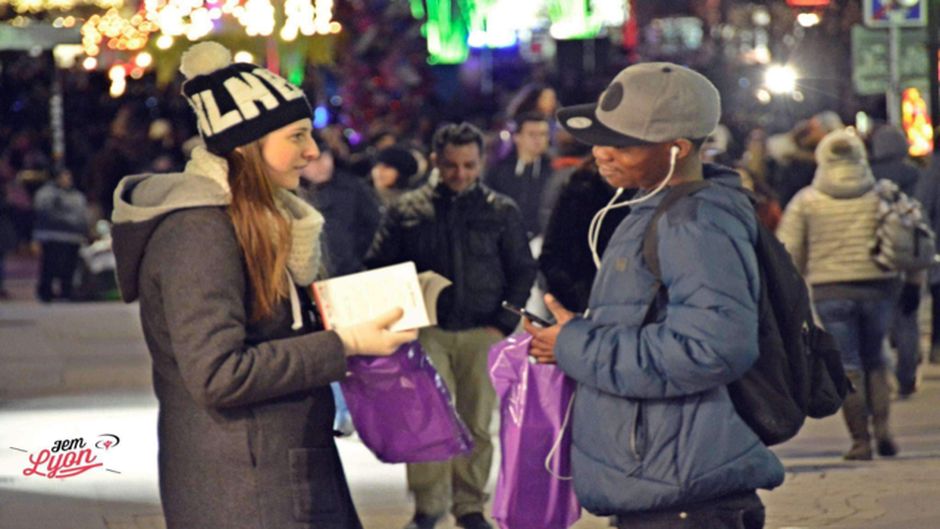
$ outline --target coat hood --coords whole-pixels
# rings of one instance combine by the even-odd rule
[[[844,130],[840,130],[828,134],[820,143],[816,150],[817,167],[812,185],[817,190],[831,197],[839,199],[854,198],[862,195],[874,187],[875,181],[867,161],[865,147],[861,140],[855,135]]]
[[[729,193],[716,190],[705,190],[700,195],[736,216],[746,225],[751,225],[754,217],[754,208],[749,197],[750,193],[743,187],[740,175],[736,170],[726,166],[715,164],[703,164],[703,178],[715,184],[740,191],[739,193]]]
[[[754,216],[753,208],[748,197],[748,192],[743,188],[739,173],[730,167],[717,164],[705,163],[703,167],[703,178],[719,186],[711,186],[695,194],[696,197],[710,202],[734,215],[747,225],[752,223]],[[647,208],[655,209],[661,200],[660,196],[632,207],[636,212]],[[735,189],[740,193],[729,193],[720,187]],[[665,196],[665,190],[658,194]]]
[[[223,207],[230,203],[230,194],[211,178],[185,173],[131,175],[122,179],[115,190],[112,234],[118,284],[123,300],[129,302],[136,300],[138,295],[138,273],[143,254],[151,235],[166,215],[178,210],[197,207]]]
[[[711,182],[721,184],[726,186],[738,188],[743,190],[740,174],[733,168],[717,164],[707,163],[703,165],[703,177]]]
[[[183,173],[136,175],[124,178],[117,186],[114,197],[115,209],[112,216],[113,249],[115,254],[118,284],[124,302],[134,301],[138,296],[138,279],[140,266],[148,241],[159,224],[170,213],[183,209],[205,207],[224,207],[231,203],[231,194],[228,182],[228,165],[225,159],[210,153],[203,148],[197,148]],[[279,211],[290,223],[291,245],[287,260],[287,272],[291,281],[300,286],[307,286],[323,273],[321,262],[322,252],[320,237],[325,220],[317,210],[288,190],[278,189],[274,197]],[[295,289],[290,288],[294,329],[302,327],[300,303]]]

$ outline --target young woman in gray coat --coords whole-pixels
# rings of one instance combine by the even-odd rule
[[[361,354],[386,355],[416,336],[414,331],[393,333],[387,327],[402,316],[400,308],[372,321],[327,333],[315,321],[305,289],[318,275],[323,217],[287,190],[297,188],[301,169],[320,154],[311,135],[311,111],[302,91],[265,69],[250,64],[231,64],[230,51],[213,42],[196,44],[184,55],[181,69],[188,79],[182,89],[193,108],[206,148],[197,148],[183,173],[127,176],[116,188],[113,239],[122,296],[128,302],[139,299],[142,326],[153,361],[153,383],[160,407],[158,421],[160,495],[168,529],[224,528],[229,529],[360,529],[332,435],[334,404],[329,384],[345,376],[347,356]]]

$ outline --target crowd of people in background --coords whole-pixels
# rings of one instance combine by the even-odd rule
[[[0,256],[17,252],[38,254],[40,246],[50,247],[48,201],[53,188],[58,196],[71,195],[70,208],[87,208],[81,221],[72,213],[67,244],[91,242],[99,235],[90,231],[97,220],[110,218],[113,188],[122,176],[139,172],[181,170],[198,140],[186,108],[167,95],[178,87],[175,83],[161,92],[123,102],[102,98],[95,109],[101,115],[91,116],[84,97],[70,97],[77,103],[66,108],[70,128],[66,163],[57,165],[48,150],[49,127],[26,109],[37,107],[36,101],[22,107],[24,114],[3,125],[4,145],[0,155]],[[485,183],[509,196],[520,206],[536,256],[545,248],[538,287],[550,286],[575,307],[586,302],[585,264],[572,257],[569,271],[553,265],[559,247],[567,254],[584,230],[574,219],[587,215],[570,214],[551,225],[552,208],[563,211],[592,210],[587,204],[603,204],[612,192],[593,172],[589,151],[556,125],[554,113],[559,104],[557,92],[545,83],[532,81],[505,98],[505,106],[486,119],[471,119],[485,132]],[[327,237],[354,237],[355,244],[334,243],[336,272],[347,273],[358,269],[380,216],[402,192],[422,185],[432,173],[425,130],[436,121],[428,112],[411,124],[374,128],[372,135],[354,144],[343,124],[335,121],[315,133],[323,156],[306,169],[301,194],[310,202],[338,216]],[[773,135],[758,127],[738,137],[721,125],[702,148],[704,159],[736,167],[756,196],[760,218],[774,230],[784,209],[797,192],[812,182],[816,165],[813,151],[826,134],[845,126],[840,116],[830,110],[793,123],[791,130]],[[866,139],[875,178],[890,178],[907,194],[918,197],[932,212],[931,176],[924,176],[930,160],[908,158],[903,133],[894,127],[880,126]],[[104,90],[91,76],[70,77],[68,92],[80,94]],[[70,258],[43,275],[48,278],[74,274],[79,260]],[[46,280],[37,295],[43,301],[71,295],[65,284],[53,296]],[[41,79],[42,72],[26,62],[19,65],[23,79]],[[9,295],[3,286],[3,265],[0,257],[0,296]],[[940,273],[931,275],[930,284],[940,288]],[[40,89],[31,99],[44,97],[49,94]],[[601,248],[609,235],[601,233]],[[625,215],[628,210],[614,210],[616,215]],[[77,201],[80,194],[88,204]]]

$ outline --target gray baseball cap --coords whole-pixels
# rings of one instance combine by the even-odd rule
[[[715,86],[704,76],[686,67],[664,62],[637,63],[624,69],[612,80],[597,102],[561,108],[557,114],[559,123],[579,141],[592,145],[619,147],[660,143],[682,138],[689,139],[704,139],[717,127],[721,112],[720,95]]]

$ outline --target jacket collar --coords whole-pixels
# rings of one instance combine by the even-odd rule
[[[740,175],[732,168],[718,164],[709,163],[705,163],[702,170],[703,178],[713,184],[717,184],[741,191],[743,192]],[[636,210],[641,210],[649,208],[655,208],[668,193],[671,187],[666,187],[655,196],[644,202],[638,204],[633,208]],[[646,192],[639,192],[634,198],[642,197]]]
[[[440,180],[435,184],[428,184],[433,186],[432,191],[432,195],[436,198],[448,200],[454,200],[462,202],[472,199],[473,197],[482,195],[486,187],[478,180],[469,187],[460,193],[455,192]]]

